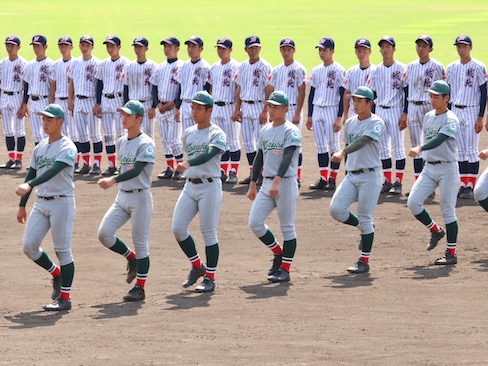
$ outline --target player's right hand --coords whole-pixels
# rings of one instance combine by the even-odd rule
[[[257,195],[257,193],[256,182],[252,181],[251,181],[249,185],[248,191],[247,193],[247,197],[252,201],[254,201]]]
[[[233,121],[237,122],[241,122],[242,120],[242,112],[240,111],[235,111],[232,115],[232,117],[231,117]]]
[[[18,208],[17,217],[17,221],[20,223],[25,224],[27,216],[26,212],[26,208],[24,207],[20,207]]]
[[[101,117],[101,106],[100,104],[96,104],[93,108],[93,115],[99,118]]]
[[[175,122],[180,122],[180,111],[178,108],[175,112],[174,116],[175,120]]]
[[[308,117],[307,120],[306,125],[307,129],[311,131],[313,130],[312,121],[312,117]]]
[[[480,150],[479,155],[480,159],[484,160],[488,159],[488,149],[486,149],[481,151]]]

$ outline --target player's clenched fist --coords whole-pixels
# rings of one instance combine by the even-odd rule
[[[20,223],[25,224],[27,215],[26,214],[26,208],[24,207],[20,207],[18,208],[17,217],[17,221]]]
[[[251,181],[249,185],[249,188],[247,193],[247,197],[252,201],[256,198],[257,194],[256,182],[255,181]]]
[[[15,191],[18,196],[23,196],[29,193],[32,189],[32,187],[27,183],[22,183],[17,187]]]
[[[101,188],[106,189],[107,189],[113,186],[116,182],[114,178],[112,177],[108,177],[110,178],[102,178],[97,181],[97,183]]]

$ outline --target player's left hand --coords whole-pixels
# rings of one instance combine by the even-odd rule
[[[407,113],[403,113],[400,118],[399,120],[399,124],[400,132],[408,127],[408,117]]]
[[[312,131],[313,129],[312,121],[312,117],[308,117],[307,119],[306,126],[308,130]]]
[[[259,119],[259,123],[262,124],[266,124],[268,121],[268,112],[266,111],[264,111],[260,113]]]
[[[257,194],[256,182],[252,181],[251,181],[249,185],[248,192],[247,191],[247,196],[252,202],[256,198]]]
[[[483,125],[483,118],[482,116],[478,116],[475,123],[474,128],[476,133],[480,133],[482,131]]]
[[[347,154],[343,151],[345,150],[340,150],[332,155],[331,160],[332,162],[339,163],[343,160],[346,155]]]
[[[275,197],[276,199],[279,195],[279,189],[281,181],[281,177],[277,176],[273,178],[272,184],[269,190],[269,196],[274,199]]]
[[[175,120],[175,122],[180,122],[180,111],[178,108],[175,112],[174,116]]]
[[[411,157],[415,157],[421,153],[421,151],[422,151],[420,146],[416,146],[416,147],[411,148],[408,153],[408,156]]]
[[[296,125],[298,125],[299,124],[301,120],[301,116],[300,113],[296,113],[293,117],[292,121],[291,122]]]
[[[337,117],[335,121],[334,120],[333,130],[334,132],[338,132],[342,129],[343,125],[342,121],[342,117]]]
[[[110,178],[100,178],[97,182],[97,183],[101,188],[106,189],[107,189],[113,186],[116,182],[114,178],[112,177],[108,177]]]
[[[32,188],[29,184],[25,183],[22,183],[16,188],[15,193],[19,196],[23,196],[29,193],[32,189]]]
[[[480,150],[479,155],[480,159],[484,160],[488,159],[488,149],[486,149],[481,151]]]
[[[149,119],[152,119],[156,117],[156,108],[150,108],[148,112],[148,115]]]
[[[178,163],[177,168],[176,166],[176,171],[182,173],[190,167],[190,163],[189,165],[188,161],[186,161]]]
[[[26,220],[27,220],[27,216],[26,209],[25,207],[20,207],[18,208],[17,217],[17,221],[20,223],[25,224]]]

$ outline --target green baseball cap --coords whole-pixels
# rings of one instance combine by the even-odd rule
[[[130,115],[135,114],[137,114],[141,116],[144,116],[144,107],[140,101],[136,100],[130,100],[122,107],[117,109],[117,111],[122,111]]]
[[[438,81],[433,82],[428,91],[430,93],[438,95],[450,95],[450,87],[445,81],[441,80],[436,80]]]
[[[365,86],[360,86],[352,93],[347,95],[348,100],[349,99],[351,99],[354,97],[362,98],[367,99],[374,100],[374,95],[373,91],[369,88]]]
[[[289,106],[288,96],[282,91],[275,91],[270,94],[270,95],[267,101],[265,102],[267,103],[275,105],[282,105]]]
[[[64,111],[60,105],[56,104],[50,104],[46,106],[44,111],[42,111],[36,112],[36,115],[44,115],[50,117],[56,117],[61,119],[64,120]]]
[[[213,101],[213,97],[206,91],[200,91],[195,94],[191,101],[198,104],[203,105],[208,105],[211,107],[213,107],[214,102]]]

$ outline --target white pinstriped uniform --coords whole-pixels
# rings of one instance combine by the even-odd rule
[[[427,62],[422,64],[417,60],[410,62],[407,66],[407,77],[406,81],[409,87],[407,98],[409,102],[408,109],[408,123],[410,139],[412,146],[419,146],[421,142],[423,120],[426,113],[432,109],[428,89],[434,81],[445,79],[445,72],[444,67],[438,60],[431,59]]]
[[[239,122],[232,121],[232,115],[234,111],[235,94],[237,86],[235,79],[239,65],[236,60],[232,59],[224,65],[220,60],[213,64],[210,69],[208,81],[212,86],[212,94],[214,101],[212,116],[212,122],[216,123],[224,132],[227,137],[227,150],[234,152],[240,150],[241,146],[239,141],[241,126]],[[223,106],[215,105],[215,102],[224,102],[227,104]]]
[[[101,119],[104,137],[106,146],[113,146],[118,138],[124,135],[124,131],[122,124],[121,116],[117,109],[123,106],[124,76],[124,67],[130,62],[125,56],[121,56],[116,60],[112,60],[110,57],[103,60],[94,77],[103,82],[101,105]],[[115,96],[115,98],[106,98],[106,94],[110,94]]]
[[[76,141],[76,129],[74,125],[72,116],[68,109],[68,102],[69,74],[70,73],[72,64],[75,59],[72,57],[66,61],[61,58],[54,62],[50,76],[51,80],[56,82],[55,99],[55,103],[61,106],[65,112],[65,118],[62,127],[62,133],[74,141]]]
[[[337,62],[333,62],[332,64],[325,66],[321,64],[315,67],[312,71],[310,78],[310,86],[316,88],[312,104],[314,105],[312,118],[313,132],[316,144],[318,154],[323,154],[329,152],[332,154],[340,150],[340,142],[339,140],[340,132],[334,132],[333,129],[334,122],[338,116],[338,111],[340,99],[339,89],[343,86],[345,73],[345,68]]]
[[[382,63],[372,72],[367,86],[376,92],[377,97],[376,101],[376,113],[385,123],[386,129],[380,141],[380,156],[382,160],[389,159],[394,156],[395,160],[401,160],[406,158],[404,144],[405,134],[405,130],[401,131],[398,124],[400,118],[403,112],[404,102],[404,89],[406,86],[406,65],[395,60],[392,65],[387,67]]]
[[[247,60],[240,64],[236,78],[236,82],[240,87],[240,98],[242,101],[242,133],[243,143],[246,153],[252,153],[257,151],[257,143],[259,136],[259,132],[264,125],[259,125],[259,116],[263,111],[266,94],[266,87],[268,83],[272,68],[270,64],[265,60],[261,58],[258,61],[252,64]],[[253,101],[255,104],[246,103],[246,101]]]
[[[487,80],[486,69],[485,65],[480,61],[472,58],[468,63],[463,64],[458,60],[448,65],[446,72],[446,81],[451,87],[451,95],[450,102],[452,106],[451,109],[456,115],[460,122],[460,128],[458,138],[458,161],[467,161],[471,163],[479,162],[478,152],[479,136],[474,129],[474,124],[478,116],[479,109],[480,95],[479,86],[483,85]],[[463,106],[466,108],[459,108],[455,106]]]
[[[12,137],[21,137],[25,136],[25,124],[24,118],[20,119],[17,116],[17,112],[22,103],[23,93],[23,87],[22,74],[27,63],[25,59],[19,56],[15,60],[11,61],[8,57],[4,59],[0,62],[0,83],[1,91],[0,102],[2,118],[3,130],[5,136]],[[13,92],[13,95],[8,95],[4,92]]]
[[[50,58],[46,57],[43,60],[39,61],[35,59],[29,62],[24,69],[23,80],[29,84],[28,94],[31,96],[29,104],[30,116],[30,120],[32,127],[33,138],[35,143],[38,143],[47,136],[43,131],[42,126],[42,116],[37,115],[36,112],[43,111],[45,107],[49,104],[50,86],[51,81],[49,77],[52,68],[53,62]],[[32,100],[32,96],[38,96],[40,99],[36,101]]]
[[[208,76],[210,68],[209,62],[201,58],[198,62],[194,63],[190,60],[184,62],[177,76],[177,79],[181,86],[181,98],[182,102],[181,109],[181,119],[183,132],[189,127],[195,124],[191,114],[191,100],[198,91],[202,91],[208,80]]]
[[[287,66],[283,62],[272,70],[269,83],[275,90],[283,91],[288,96],[289,104],[288,111],[285,118],[289,121],[292,121],[296,111],[298,99],[298,88],[306,82],[306,70],[304,66],[296,60],[293,63]],[[302,116],[298,125],[299,130],[302,131]]]
[[[345,75],[344,82],[343,86],[345,90],[355,91],[359,86],[366,86],[372,72],[376,69],[376,65],[372,64],[367,68],[362,69],[359,64],[348,69]],[[348,117],[352,117],[356,115],[353,108],[353,104],[351,101],[349,111],[344,111],[344,113],[348,113]]]
[[[158,66],[154,61],[147,59],[145,63],[140,63],[135,60],[129,63],[125,68],[125,85],[127,85],[129,89],[129,100],[138,100],[144,105],[145,114],[142,123],[143,131],[154,140],[154,129],[155,119],[149,119],[148,114],[149,111],[152,107],[152,86],[150,82],[151,77],[155,72]]]
[[[177,80],[177,75],[184,62],[179,59],[171,63],[164,62],[159,65],[150,79],[150,83],[158,87],[158,98],[159,102],[163,102],[174,101],[178,96],[179,83]],[[181,141],[182,133],[181,123],[175,121],[174,115],[176,107],[161,114],[157,109],[157,117],[160,136],[163,146],[164,155],[169,155],[178,156],[183,154],[183,149]]]
[[[69,76],[73,81],[74,89],[74,117],[77,134],[78,142],[85,143],[91,139],[93,143],[101,142],[102,140],[100,119],[93,115],[93,108],[96,103],[96,86],[97,82],[95,75],[100,64],[100,60],[93,55],[89,60],[84,60],[81,57],[73,61],[71,72]],[[76,96],[86,96],[86,99],[81,99]]]

